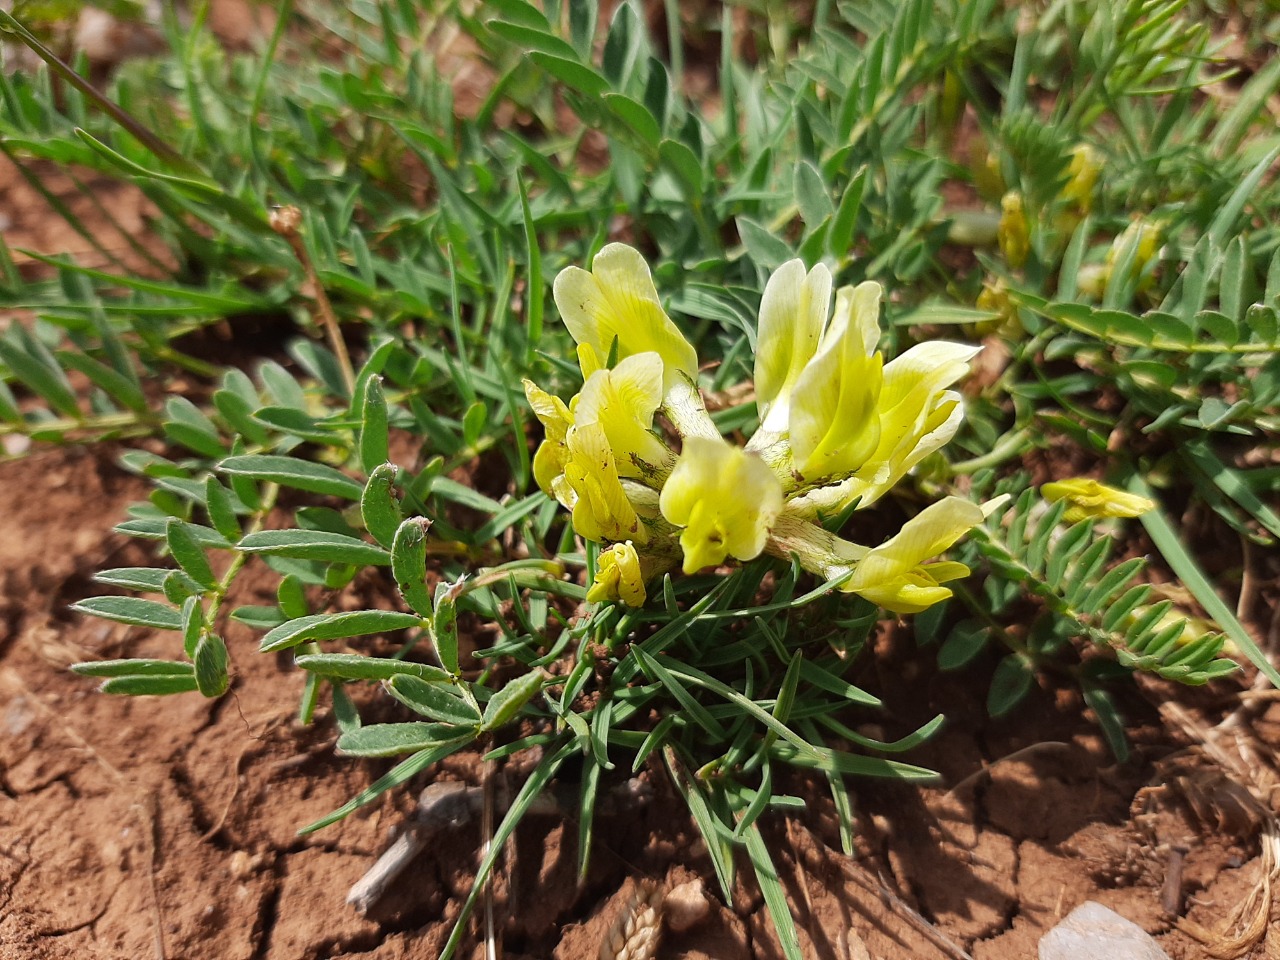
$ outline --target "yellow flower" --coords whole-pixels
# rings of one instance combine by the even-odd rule
[[[966,334],[980,336],[985,336],[998,333],[1010,338],[1017,337],[1022,331],[1016,308],[1010,296],[1006,282],[1003,278],[987,276],[984,280],[982,289],[976,299],[976,308],[995,315],[989,319],[980,321],[965,327]]]
[[[597,369],[589,375],[575,403],[573,414],[576,424],[599,423],[604,430],[615,457],[619,474],[626,477],[664,479],[674,464],[675,457],[669,448],[651,432],[653,417],[662,400],[662,360],[656,352],[645,352],[625,358],[612,370]]]
[[[598,569],[592,585],[588,591],[586,599],[590,602],[621,601],[631,607],[638,608],[644,606],[646,593],[639,555],[631,541],[618,543],[600,555]]]
[[[879,436],[875,450],[852,478],[814,490],[791,502],[801,515],[810,515],[822,510],[838,510],[858,499],[862,508],[875,502],[926,456],[942,447],[954,436],[964,416],[959,393],[946,389],[968,371],[968,362],[982,348],[948,341],[931,341],[916,345],[884,366],[878,402]]]
[[[751,560],[762,552],[767,542],[770,527],[782,509],[782,490],[779,480],[759,458],[721,440],[687,437],[682,452],[660,495],[659,505],[663,517],[677,527],[684,527],[679,540],[684,554],[683,571],[690,574],[704,567],[722,564],[729,555],[740,560]]]
[[[1017,191],[1008,191],[1001,200],[1002,213],[998,228],[998,238],[1001,251],[1010,267],[1016,270],[1024,265],[1030,251],[1029,226],[1022,197]]]
[[[931,505],[906,523],[898,534],[885,543],[870,550],[854,567],[852,577],[840,588],[846,592],[853,592],[897,614],[916,613],[952,596],[952,591],[940,584],[969,575],[969,569],[962,563],[951,561],[925,562],[948,548],[984,518],[983,507],[957,497],[948,497]]]
[[[1096,151],[1087,144],[1082,143],[1075,146],[1070,153],[1071,159],[1067,170],[1068,178],[1060,193],[1062,199],[1072,204],[1082,213],[1087,213],[1092,205],[1094,188],[1102,168],[1100,159]]]
[[[881,287],[870,281],[853,289],[841,289],[833,321],[823,337],[821,348],[798,376],[790,403],[789,438],[795,467],[804,478],[845,477],[857,471],[876,450],[882,431],[877,405],[881,393],[883,358],[872,350],[879,332],[878,321]]]
[[[585,539],[596,541],[617,541],[634,540],[643,544],[647,539],[647,534],[625,492],[603,427],[598,422],[572,426],[568,431],[566,441],[568,456],[563,475],[553,486],[553,491],[562,504],[571,510],[574,529]]]
[[[875,408],[881,383],[882,358],[874,351],[879,338],[880,286],[872,281],[838,291],[835,310],[828,324],[831,274],[821,263],[806,273],[800,259],[784,263],[769,279],[761,304],[754,376],[761,426],[747,449],[761,452],[787,482],[793,473],[808,480],[853,474],[873,452],[879,440],[879,419]]]
[[[1066,499],[1069,505],[1063,515],[1066,522],[1073,523],[1088,519],[1117,518],[1133,518],[1154,509],[1155,503],[1147,498],[1118,489],[1088,478],[1073,478],[1041,485],[1040,494],[1051,503]]]
[[[575,266],[566,267],[556,278],[553,289],[554,298],[565,324],[577,343],[591,347],[597,358],[607,361],[616,338],[618,359],[650,351],[657,353],[662,359],[664,393],[679,383],[681,377],[694,382],[697,371],[697,354],[662,308],[647,264],[635,248],[619,243],[611,243],[604,247],[593,260],[590,272]]]

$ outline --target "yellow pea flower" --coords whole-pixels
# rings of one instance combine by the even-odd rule
[[[620,601],[631,607],[638,608],[644,606],[646,594],[640,558],[633,544],[628,541],[616,544],[599,556],[597,572],[586,598],[589,602]]]
[[[604,428],[598,422],[571,426],[566,435],[567,461],[564,466],[563,483],[555,486],[557,498],[571,511],[574,528],[585,540],[647,542],[647,533],[623,488]],[[566,484],[571,491],[571,495],[563,489]]]
[[[1139,516],[1155,508],[1155,503],[1147,498],[1118,489],[1088,478],[1073,478],[1065,480],[1048,483],[1041,486],[1040,493],[1049,503],[1066,499],[1069,505],[1064,514],[1064,519],[1071,524],[1087,519],[1118,518],[1130,518]]]
[[[651,432],[653,417],[662,400],[663,362],[656,352],[645,352],[624,358],[613,370],[597,369],[589,375],[575,403],[573,413],[576,424],[599,423],[604,430],[614,454],[620,476],[651,479],[661,482],[674,466],[675,457],[671,450]]]
[[[1132,273],[1139,277],[1138,290],[1148,290],[1154,282],[1154,275],[1148,269],[1158,254],[1164,227],[1163,222],[1136,218],[1116,237],[1107,253],[1104,266],[1108,281],[1116,264],[1128,257],[1132,248]]]
[[[772,431],[787,430],[791,393],[803,370],[817,352],[828,317],[832,278],[827,267],[820,263],[806,274],[802,260],[794,259],[780,266],[768,279],[760,306],[754,373],[756,396],[762,429]]]
[[[553,288],[554,300],[567,327],[577,343],[590,346],[598,358],[608,358],[616,338],[618,359],[650,351],[657,353],[662,359],[664,394],[684,378],[691,382],[696,379],[698,362],[695,350],[682,335],[661,305],[648,265],[637,250],[620,242],[605,245],[593,260],[590,272],[575,266],[566,267],[556,278]]]
[[[661,492],[659,504],[663,517],[677,527],[683,527],[679,541],[684,554],[683,571],[690,574],[704,567],[722,564],[729,555],[740,560],[752,560],[764,550],[772,524],[782,510],[783,497],[780,481],[761,459],[723,441],[689,436],[673,470]]]
[[[864,508],[878,500],[921,460],[947,443],[955,434],[964,416],[959,394],[946,388],[966,374],[969,362],[982,348],[944,341],[931,341],[917,345],[884,366],[879,398],[879,440],[873,453],[853,477],[815,490],[793,500],[792,505],[800,515],[811,516],[820,511],[838,510],[858,499]]]
[[[1060,191],[1060,198],[1074,205],[1081,213],[1088,213],[1092,206],[1094,189],[1102,168],[1101,160],[1097,152],[1089,144],[1082,143],[1076,145],[1070,152],[1071,159],[1067,171],[1068,179]]]
[[[836,313],[818,352],[800,373],[792,395],[788,434],[795,468],[807,479],[849,475],[860,469],[877,448],[882,430],[877,405],[881,393],[883,356],[868,349],[869,339],[873,350],[879,332],[878,321],[881,287],[870,281],[853,289],[845,288],[839,294]]]
[[[969,575],[969,569],[962,563],[951,561],[926,562],[949,547],[984,519],[983,507],[957,497],[948,497],[931,505],[906,523],[898,534],[885,543],[870,550],[854,567],[852,577],[840,588],[846,592],[853,592],[895,613],[916,613],[952,596],[952,591],[940,584]]]

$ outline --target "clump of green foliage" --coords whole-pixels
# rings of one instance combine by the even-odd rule
[[[1210,512],[1249,543],[1274,548],[1280,472],[1242,454],[1275,443],[1280,405],[1280,190],[1269,176],[1280,147],[1260,133],[1280,63],[1231,64],[1189,0],[1061,3],[1038,15],[989,0],[814,5],[802,26],[775,6],[724,9],[718,31],[683,33],[677,4],[666,3],[667,34],[653,37],[632,2],[602,23],[591,0],[488,0],[472,13],[379,0],[297,11],[288,1],[258,54],[230,56],[203,28],[166,21],[170,54],[123,64],[101,95],[60,62],[32,75],[0,73],[0,149],[37,184],[42,165],[110,174],[138,186],[158,211],[152,227],[169,257],[128,239],[152,269],[140,276],[50,196],[98,254],[94,265],[33,253],[50,273],[29,281],[0,241],[4,304],[37,315],[0,333],[0,425],[41,442],[123,441],[122,463],[154,489],[117,529],[155,543],[162,565],[102,571],[98,581],[118,591],[76,604],[85,613],[177,634],[173,660],[118,659],[78,665],[111,693],[224,695],[235,675],[221,636],[228,616],[261,631],[263,652],[291,650],[304,673],[302,719],[329,697],[347,755],[408,756],[316,830],[471,745],[494,761],[537,745],[543,755],[500,824],[475,881],[479,892],[526,809],[571,756],[582,756],[579,864],[587,869],[596,797],[608,772],[654,765],[670,772],[703,835],[726,896],[734,881],[735,849],[744,848],[790,959],[799,943],[758,818],[802,803],[774,789],[779,764],[811,768],[827,778],[850,850],[853,812],[846,776],[928,777],[930,772],[893,758],[936,731],[941,717],[893,744],[868,741],[848,720],[879,702],[847,678],[882,613],[780,559],[751,559],[728,576],[666,576],[640,609],[585,602],[598,555],[533,481],[533,421],[520,380],[566,395],[576,386],[569,339],[550,309],[550,281],[565,265],[584,264],[620,231],[647,251],[668,309],[709,365],[698,382],[721,434],[752,430],[758,411],[733,388],[750,380],[758,303],[768,274],[793,257],[827,265],[841,284],[876,280],[888,291],[883,346],[892,356],[920,339],[985,337],[1008,357],[997,374],[969,387],[964,428],[898,487],[900,510],[944,496],[1012,499],[954,553],[975,575],[915,621],[917,641],[937,644],[941,669],[959,669],[989,646],[1002,651],[987,700],[993,715],[1011,712],[1046,670],[1078,681],[1118,756],[1127,751],[1111,685],[1138,670],[1199,684],[1235,668],[1223,641],[1278,679],[1180,538],[1169,508]],[[1070,446],[1112,484],[1158,504],[1140,520],[1154,550],[1222,631],[1194,628],[1142,580],[1143,558],[1115,562],[1114,521],[1065,523],[1067,504],[1045,505],[1028,478],[1048,446]],[[288,325],[287,363],[255,359],[245,370],[196,355],[189,335],[252,317]],[[495,69],[475,107],[461,114],[436,44],[457,29]],[[327,610],[322,599],[378,566],[400,587],[402,609]],[[422,719],[364,726],[349,690],[373,680]],[[275,605],[225,609],[249,561],[279,574]],[[488,649],[467,649],[458,614],[480,616],[501,630]],[[399,639],[394,657],[334,652],[375,633]],[[197,401],[155,389],[181,373],[207,386]],[[41,44],[7,13],[0,16],[9,43]],[[394,435],[415,437],[419,454],[390,463]],[[711,61],[717,97],[690,95]],[[452,478],[481,463],[487,493]],[[145,436],[168,441],[165,458],[131,446]]]

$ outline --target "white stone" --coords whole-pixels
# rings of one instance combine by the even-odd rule
[[[1097,902],[1088,901],[1074,910],[1042,938],[1039,944],[1039,960],[1169,960],[1168,956],[1153,938],[1136,924]]]

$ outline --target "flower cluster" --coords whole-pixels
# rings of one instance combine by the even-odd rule
[[[571,512],[575,531],[586,539],[607,544],[588,598],[643,605],[646,582],[678,566],[688,573],[766,554],[799,561],[804,568],[897,613],[918,612],[952,594],[943,584],[969,573],[960,562],[929,562],[984,519],[984,508],[957,497],[945,498],[924,509],[884,544],[870,548],[837,537],[821,527],[821,518],[874,503],[919,462],[954,436],[962,417],[960,396],[949,388],[963,376],[978,347],[941,341],[918,344],[888,364],[877,350],[881,289],[875,282],[841,288],[831,309],[833,277],[821,263],[807,272],[799,259],[784,264],[770,277],[761,302],[754,376],[760,427],[743,448],[722,437],[705,409],[696,384],[697,354],[663,309],[645,260],[630,246],[613,242],[596,255],[590,271],[568,266],[556,279],[553,297],[577,346],[584,387],[568,404],[525,380],[526,395],[547,436],[533,460],[538,485]],[[678,453],[665,439],[672,431],[681,440]]]

